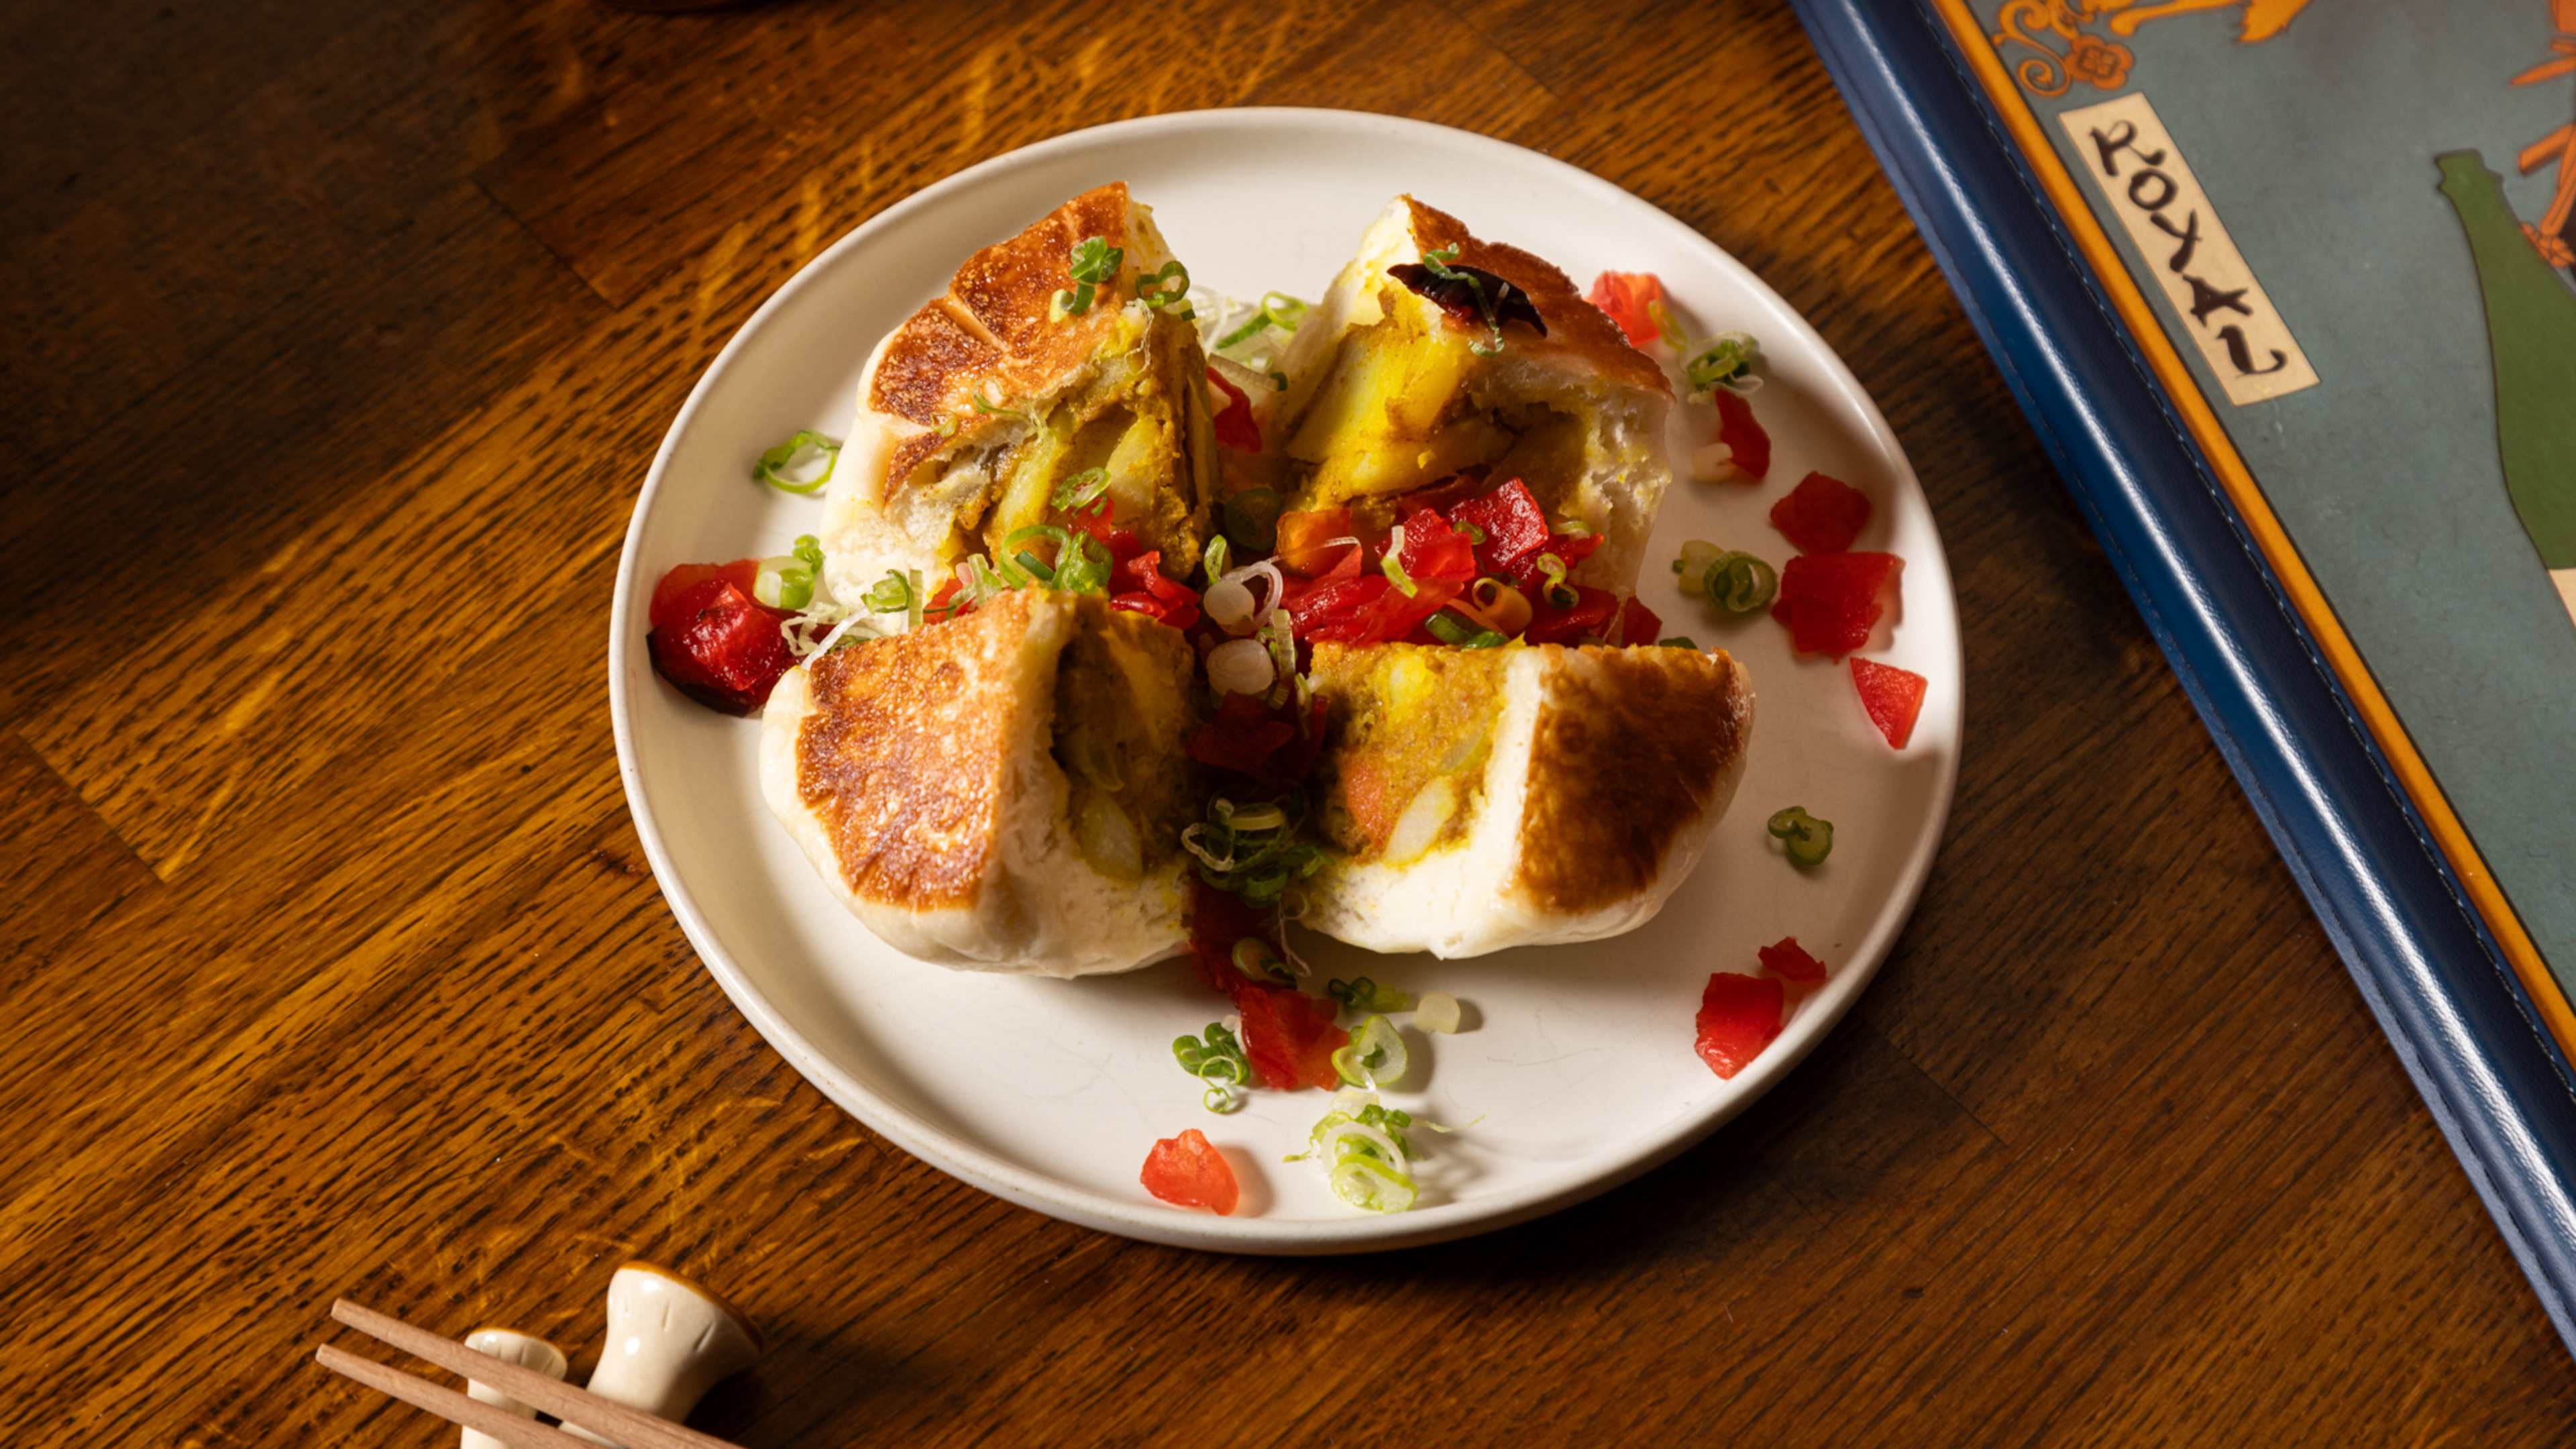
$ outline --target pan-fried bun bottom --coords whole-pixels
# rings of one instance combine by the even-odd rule
[[[1032,589],[1000,594],[963,618],[833,652],[785,675],[764,711],[760,778],[767,803],[844,903],[873,933],[904,954],[961,968],[1067,977],[1132,969],[1175,953],[1185,944],[1186,858],[1178,838],[1196,803],[1184,745],[1196,710],[1191,651],[1179,632],[1098,599]]]
[[[1312,882],[1305,924],[1337,940],[1380,952],[1425,951],[1447,958],[1618,935],[1648,921],[1695,865],[1711,828],[1731,802],[1750,735],[1753,699],[1743,671],[1728,654],[1679,648],[1516,646],[1487,650],[1319,644],[1314,659],[1317,688],[1335,700],[1335,724],[1320,785],[1333,862]]]

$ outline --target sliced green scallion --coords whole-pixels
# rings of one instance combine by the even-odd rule
[[[1495,630],[1475,626],[1444,610],[1431,616],[1424,622],[1430,632],[1444,643],[1463,649],[1480,649],[1501,647],[1509,641]]]
[[[1409,1057],[1399,1029],[1386,1016],[1370,1014],[1352,1034],[1348,1043],[1333,1053],[1332,1063],[1341,1080],[1352,1086],[1372,1089],[1400,1082],[1409,1066]]]
[[[1767,828],[1770,835],[1783,841],[1785,851],[1792,862],[1803,867],[1820,865],[1830,854],[1833,842],[1833,827],[1831,822],[1812,817],[1804,808],[1793,806],[1778,812],[1768,819]]]
[[[1152,274],[1140,273],[1137,280],[1137,297],[1149,307],[1159,311],[1170,309],[1177,304],[1180,309],[1176,315],[1184,320],[1195,318],[1194,310],[1185,302],[1191,284],[1187,270],[1178,260],[1170,260]]]
[[[908,612],[914,605],[916,590],[912,577],[890,569],[885,576],[862,595],[862,601],[869,610],[878,613]]]
[[[1213,350],[1223,353],[1241,346],[1273,328],[1294,334],[1311,305],[1300,299],[1276,291],[1264,293],[1258,307],[1248,319],[1213,343]]]
[[[800,430],[788,440],[761,453],[752,471],[754,480],[792,494],[810,495],[823,488],[831,479],[842,443],[811,430]],[[822,471],[809,478],[789,477],[790,466],[808,463],[808,451],[821,455]]]
[[[1544,582],[1542,591],[1546,600],[1551,606],[1562,609],[1574,608],[1580,601],[1580,595],[1567,583],[1568,569],[1562,558],[1552,552],[1543,552],[1536,556],[1535,565],[1543,576]]]
[[[1391,1212],[1406,1210],[1418,1201],[1418,1188],[1412,1175],[1412,1145],[1405,1135],[1416,1121],[1402,1110],[1384,1107],[1371,1093],[1346,1090],[1336,1095],[1335,1108],[1315,1124],[1305,1150],[1284,1159],[1291,1162],[1320,1157],[1327,1165],[1327,1184],[1345,1204],[1364,1211]]]
[[[1207,1084],[1203,1094],[1203,1105],[1211,1112],[1223,1114],[1238,1109],[1245,1099],[1241,1089],[1252,1081],[1249,1062],[1235,1033],[1220,1022],[1211,1022],[1199,1039],[1185,1034],[1174,1039],[1172,1050],[1182,1068]]]
[[[1389,539],[1381,560],[1381,571],[1406,598],[1418,596],[1418,588],[1401,562],[1401,557],[1405,544],[1404,524],[1398,523]]]
[[[1084,509],[1105,492],[1112,482],[1106,468],[1095,466],[1067,476],[1058,485],[1051,498],[1052,505],[1060,511],[1075,512]]]
[[[1749,371],[1760,354],[1759,344],[1752,335],[1742,332],[1727,332],[1710,339],[1682,363],[1685,381],[1690,392],[1704,396],[1720,385],[1739,393],[1750,393],[1758,388],[1760,379]]]
[[[1050,319],[1058,322],[1086,313],[1095,301],[1098,287],[1114,278],[1123,263],[1123,248],[1111,247],[1102,236],[1085,237],[1072,248],[1069,260],[1069,272],[1075,286],[1054,292],[1050,306]]]
[[[1321,849],[1297,838],[1304,811],[1303,794],[1293,791],[1280,802],[1265,802],[1239,809],[1224,796],[1211,800],[1206,818],[1184,829],[1181,845],[1194,857],[1199,877],[1208,884],[1230,892],[1257,906],[1275,906],[1292,883],[1304,880],[1323,868],[1326,858]]]
[[[813,602],[816,574],[798,558],[791,555],[760,559],[752,594],[758,603],[769,608],[796,611],[804,610]]]
[[[1725,552],[1710,564],[1701,576],[1701,590],[1719,610],[1733,614],[1747,614],[1767,606],[1776,595],[1778,583],[1777,572],[1771,565],[1749,554],[1738,552]]]

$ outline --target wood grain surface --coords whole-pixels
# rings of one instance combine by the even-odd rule
[[[704,1277],[748,1309],[773,1347],[696,1420],[742,1444],[1434,1442],[2540,1444],[2576,1430],[2576,1375],[2468,1186],[2055,479],[1789,13],[1769,0],[1295,0],[1175,6],[789,3],[653,16],[576,0],[85,0],[0,17],[0,313],[8,475],[0,532],[0,1438],[14,1444],[453,1443],[451,1429],[326,1376],[309,1358],[340,1293],[451,1334],[499,1321],[555,1336],[587,1373],[608,1273],[634,1254]],[[831,1106],[756,1038],[697,964],[644,867],[612,758],[601,641],[620,535],[655,445],[694,377],[756,304],[832,239],[925,183],[1014,146],[1111,118],[1240,102],[1364,107],[1476,128],[1584,165],[1674,212],[1749,263],[1810,317],[1883,405],[1931,493],[1967,617],[1969,746],[1951,835],[1914,923],[1856,1012],[1778,1092],[1678,1162],[1584,1207],[1477,1241],[1356,1261],[1240,1260],[1137,1245],[1013,1208],[914,1163]]]

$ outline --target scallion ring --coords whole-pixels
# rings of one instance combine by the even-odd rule
[[[759,563],[753,591],[756,602],[768,608],[796,611],[804,610],[813,601],[815,574],[799,558],[792,556],[763,558]]]
[[[1348,1044],[1332,1053],[1332,1065],[1341,1079],[1352,1086],[1374,1088],[1401,1081],[1410,1063],[1400,1030],[1384,1015],[1371,1015],[1352,1033]]]
[[[1140,273],[1137,280],[1137,297],[1154,310],[1164,310],[1184,300],[1190,288],[1188,272],[1179,260],[1170,260],[1152,274]]]
[[[1059,510],[1071,512],[1085,508],[1105,492],[1111,481],[1106,468],[1095,466],[1070,475],[1059,483],[1052,496],[1051,503]]]
[[[1751,613],[1769,604],[1776,594],[1778,583],[1777,572],[1771,565],[1749,554],[1730,551],[1721,554],[1708,565],[1702,576],[1702,591],[1720,610],[1734,614]]]
[[[1490,628],[1476,628],[1464,622],[1447,609],[1430,616],[1424,623],[1430,632],[1444,643],[1463,649],[1479,649],[1500,647],[1508,642],[1504,635]]]
[[[1831,822],[1814,817],[1801,807],[1794,806],[1775,813],[1767,822],[1768,833],[1783,841],[1785,851],[1791,860],[1800,866],[1811,867],[1821,864],[1829,855],[1833,845],[1833,827]]]
[[[1733,391],[1750,392],[1759,386],[1759,379],[1748,371],[1759,354],[1759,344],[1749,333],[1728,332],[1711,339],[1685,361],[1683,367],[1686,384],[1691,392],[1705,395],[1721,384]]]
[[[1418,596],[1418,588],[1401,562],[1405,538],[1403,525],[1399,523],[1390,538],[1381,560],[1381,571],[1407,597]]]
[[[842,442],[809,430],[800,430],[788,440],[761,453],[753,470],[753,479],[792,494],[809,495],[823,488],[832,476]],[[817,450],[823,457],[822,472],[809,479],[792,479],[781,472],[806,449]]]
[[[1335,1195],[1347,1205],[1366,1211],[1381,1213],[1399,1212],[1410,1208],[1417,1199],[1418,1190],[1412,1178],[1386,1164],[1365,1156],[1353,1156],[1336,1163],[1330,1170],[1328,1183]]]

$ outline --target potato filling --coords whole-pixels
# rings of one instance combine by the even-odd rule
[[[1337,700],[1338,737],[1330,750],[1323,822],[1325,836],[1336,849],[1355,860],[1403,863],[1462,838],[1481,796],[1482,780],[1500,707],[1507,650],[1463,650],[1391,644],[1365,651],[1366,665],[1349,673],[1331,669],[1319,685]]]
[[[1361,523],[1378,528],[1393,522],[1393,499],[1474,466],[1489,466],[1497,476],[1522,476],[1552,511],[1563,509],[1562,492],[1585,471],[1586,429],[1582,420],[1535,402],[1483,398],[1477,357],[1453,329],[1440,327],[1408,294],[1392,299],[1385,319],[1343,337],[1322,384],[1307,406],[1284,447],[1292,466],[1309,470],[1295,491],[1292,507],[1317,509],[1348,503]]]
[[[1180,578],[1196,565],[1205,515],[1192,462],[1213,448],[1205,398],[1194,377],[1195,334],[1178,319],[1158,317],[1141,327],[1124,349],[1104,350],[1089,381],[1050,400],[1022,436],[989,462],[993,481],[982,500],[961,509],[952,556],[981,552],[998,559],[1012,556],[1004,541],[1017,531],[1037,524],[1063,524],[1071,511],[1055,501],[1067,481],[1100,468],[1114,521],[1160,552],[1163,573]],[[1040,544],[1036,555],[1052,566],[1052,545]]]
[[[1079,853],[1091,866],[1113,879],[1135,881],[1175,856],[1181,831],[1196,815],[1185,758],[1173,745],[1189,731],[1189,662],[1178,635],[1140,616],[1090,609],[1058,662],[1052,754],[1069,782],[1068,817]]]

